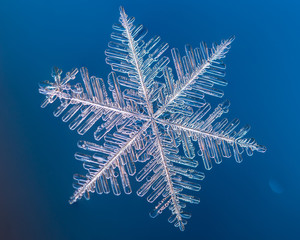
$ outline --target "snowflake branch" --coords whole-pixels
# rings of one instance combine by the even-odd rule
[[[127,38],[129,43],[129,47],[131,52],[131,58],[132,56],[134,62],[133,64],[135,67],[139,78],[140,84],[141,85],[145,101],[146,101],[148,113],[152,116],[153,114],[153,107],[149,100],[149,96],[148,95],[146,86],[145,86],[143,74],[141,70],[141,67],[138,60],[139,58],[135,48],[135,42],[128,24],[127,13],[126,15],[125,11],[123,7],[120,8],[120,12],[122,23],[121,21],[122,25],[126,31]]]
[[[228,49],[229,45],[233,42],[234,38],[234,37],[231,38],[221,43],[215,50],[211,55],[211,56],[206,59],[205,60],[201,65],[195,68],[195,69],[190,75],[187,79],[184,79],[184,83],[181,85],[177,86],[177,88],[169,100],[159,109],[157,111],[154,115],[155,118],[159,117],[159,116],[165,112],[167,107],[173,103],[183,92],[185,90],[192,84],[193,84],[195,80],[206,72],[208,68],[210,68],[213,62],[223,57],[223,56],[226,52]]]
[[[210,137],[214,139],[221,140],[225,141],[230,144],[236,143],[240,145],[242,148],[247,147],[260,152],[263,151],[262,146],[258,145],[254,142],[248,142],[242,141],[244,140],[240,138],[236,138],[227,136],[213,132],[209,132],[204,130],[199,129],[190,127],[187,127],[179,124],[168,122],[170,121],[157,119],[155,121],[160,124],[170,126],[174,129],[179,129],[190,132],[198,134],[202,136],[206,136]]]
[[[71,204],[75,203],[77,200],[81,198],[86,191],[90,191],[98,178],[105,173],[105,171],[111,167],[127,149],[132,146],[137,138],[150,126],[150,122],[148,120],[141,128],[123,147],[119,149],[119,150],[114,156],[114,157],[109,160],[100,170],[93,175],[91,179],[87,180],[85,184],[83,185],[77,190],[75,192],[70,199],[69,202]]]
[[[97,108],[106,110],[118,113],[120,113],[125,116],[131,116],[135,117],[139,119],[148,120],[150,120],[150,117],[146,115],[139,113],[130,112],[123,109],[117,108],[112,106],[101,104],[103,103],[94,102],[90,100],[83,99],[79,97],[73,97],[66,93],[56,90],[57,91],[53,91],[50,93],[45,93],[43,92],[41,93],[49,97],[57,97],[61,99],[68,100],[74,103],[74,104],[79,103],[89,106],[93,106]]]
[[[169,188],[169,192],[173,206],[174,206],[176,217],[181,226],[183,226],[181,214],[180,216],[180,207],[176,198],[176,193],[173,187],[173,185],[171,177],[167,164],[165,155],[163,149],[161,141],[159,135],[159,131],[158,131],[156,123],[153,121],[151,122],[154,135],[156,136],[157,146],[159,150],[161,160],[165,174],[165,178],[167,181],[167,185]]]

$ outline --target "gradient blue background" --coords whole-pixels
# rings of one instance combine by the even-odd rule
[[[0,239],[30,239],[34,240],[61,239],[191,239],[214,240],[300,239],[300,207],[299,108],[299,38],[300,34],[299,1],[204,1],[200,0],[168,1],[157,0],[129,1],[100,1],[84,0],[68,1],[18,0],[0,0],[0,7],[0,166]],[[42,98],[38,93],[38,81],[50,80],[51,66],[57,66],[67,71],[74,67],[87,66],[91,74],[103,77],[111,70],[104,62],[104,54],[111,31],[111,25],[118,20],[118,9],[119,5],[124,5],[129,15],[136,17],[138,23],[143,23],[149,30],[150,35],[158,34],[173,47],[183,48],[187,42],[196,47],[202,39],[210,44],[236,34],[236,39],[226,60],[228,86],[225,90],[225,95],[232,103],[229,118],[238,116],[243,124],[248,123],[253,127],[249,136],[254,136],[258,142],[267,146],[268,150],[265,154],[256,154],[251,158],[245,156],[242,164],[235,163],[233,159],[225,161],[207,173],[200,192],[201,204],[188,207],[193,215],[185,232],[181,233],[167,222],[168,212],[152,220],[147,213],[154,207],[134,194],[129,196],[93,195],[90,201],[81,201],[77,204],[70,206],[67,201],[73,190],[71,186],[73,173],[82,171],[82,166],[73,159],[77,141],[80,137],[52,115],[53,106],[44,110],[39,108]]]

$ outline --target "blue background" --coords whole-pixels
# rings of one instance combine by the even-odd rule
[[[298,152],[299,132],[299,38],[300,34],[299,1],[229,1],[176,0],[109,1],[78,0],[74,1],[12,0],[0,0],[0,154],[0,239],[139,239],[244,239],[300,239],[300,160]],[[152,220],[147,213],[154,207],[134,194],[128,196],[124,194],[118,197],[93,195],[90,201],[81,201],[77,204],[70,206],[67,201],[73,190],[71,186],[73,173],[82,172],[82,166],[73,157],[79,137],[75,132],[70,131],[62,121],[53,117],[54,105],[42,111],[39,106],[43,98],[38,93],[38,82],[49,79],[52,66],[57,66],[68,72],[73,67],[87,66],[91,74],[105,78],[111,69],[105,63],[104,54],[111,31],[111,25],[118,20],[118,8],[124,4],[127,13],[149,29],[149,36],[157,34],[172,47],[177,47],[183,50],[186,43],[196,46],[203,40],[210,43],[236,35],[236,39],[226,60],[228,86],[225,90],[225,97],[232,102],[229,118],[238,116],[243,124],[248,123],[253,127],[249,136],[254,136],[258,142],[267,146],[268,150],[265,154],[255,153],[253,157],[244,157],[243,163],[237,164],[230,158],[207,173],[200,192],[201,204],[188,207],[193,215],[184,233],[180,232],[167,222],[168,212]],[[216,99],[207,99],[215,103]]]

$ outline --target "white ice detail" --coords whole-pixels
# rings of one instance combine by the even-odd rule
[[[185,56],[181,57],[177,49],[171,50],[177,77],[176,82],[169,64],[169,58],[163,55],[168,48],[168,44],[160,42],[160,37],[153,37],[149,41],[144,40],[147,32],[142,25],[134,26],[134,18],[129,18],[121,6],[119,23],[113,25],[112,41],[108,45],[106,62],[111,66],[112,71],[108,76],[107,84],[100,78],[90,77],[86,68],[80,69],[84,87],[79,83],[70,84],[79,72],[76,68],[61,78],[62,71],[55,68],[52,75],[55,82],[44,82],[40,84],[39,92],[47,97],[41,106],[44,107],[58,99],[61,105],[53,112],[56,117],[61,116],[64,122],[70,122],[69,128],[83,135],[95,125],[94,137],[97,142],[79,141],[77,146],[87,153],[76,153],[75,158],[83,163],[84,168],[89,172],[85,175],[74,174],[74,193],[69,202],[74,203],[83,196],[89,200],[90,192],[109,193],[111,189],[116,196],[122,193],[117,179],[120,179],[124,192],[129,195],[132,191],[129,176],[135,175],[136,181],[145,183],[136,191],[142,197],[148,194],[147,200],[151,203],[160,198],[158,203],[150,215],[155,218],[167,207],[171,210],[170,222],[183,231],[187,221],[192,215],[183,211],[186,202],[197,204],[200,199],[182,192],[185,188],[190,191],[199,191],[201,187],[196,181],[204,180],[204,173],[194,170],[199,164],[195,158],[198,147],[198,156],[202,156],[204,167],[208,170],[212,168],[212,162],[221,163],[223,157],[228,158],[233,154],[236,161],[241,163],[244,150],[250,157],[254,151],[265,152],[265,147],[258,145],[254,139],[243,138],[251,127],[246,126],[236,131],[240,120],[236,119],[230,122],[226,119],[216,122],[229,109],[229,100],[219,104],[208,116],[211,106],[204,100],[205,94],[221,98],[224,93],[215,86],[226,86],[227,82],[223,78],[225,74],[225,66],[222,61],[229,49],[234,38],[223,41],[218,45],[214,43],[210,50],[203,41],[198,48],[193,49],[187,44],[185,48]],[[136,174],[135,161],[145,164]],[[184,156],[179,156],[180,149],[184,151]]]

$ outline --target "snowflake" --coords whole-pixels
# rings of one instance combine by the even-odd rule
[[[172,212],[168,221],[183,231],[191,214],[183,211],[187,203],[199,204],[199,199],[184,191],[200,191],[200,186],[197,182],[204,179],[204,173],[194,170],[198,165],[196,153],[202,158],[205,169],[211,169],[213,161],[218,164],[225,158],[233,156],[237,162],[241,162],[244,150],[250,157],[254,151],[265,152],[265,147],[258,145],[254,139],[243,138],[250,128],[246,126],[238,130],[239,120],[235,119],[230,122],[226,119],[218,120],[224,113],[228,112],[229,101],[222,102],[212,112],[210,104],[205,101],[205,94],[220,98],[224,93],[215,86],[226,86],[227,82],[223,79],[225,67],[222,61],[229,49],[234,38],[223,41],[218,45],[214,43],[210,49],[202,42],[199,48],[192,49],[189,45],[185,45],[185,56],[181,57],[178,49],[171,49],[172,58],[176,71],[176,79],[169,65],[169,58],[163,55],[169,44],[160,42],[160,37],[156,36],[144,41],[147,31],[142,25],[134,26],[134,18],[129,18],[121,6],[119,23],[113,25],[112,41],[108,45],[106,63],[111,66],[112,72],[108,75],[107,86],[102,78],[90,77],[86,68],[79,69],[85,87],[79,83],[69,84],[77,77],[78,69],[68,72],[62,79],[62,71],[55,68],[52,75],[55,82],[44,82],[40,84],[39,92],[47,97],[41,106],[44,107],[58,99],[61,105],[53,112],[55,117],[62,115],[63,122],[70,122],[69,128],[83,135],[95,125],[98,125],[94,133],[95,142],[79,141],[78,146],[84,153],[76,153],[75,158],[83,163],[83,167],[88,171],[86,175],[74,174],[74,193],[69,202],[71,204],[84,197],[89,200],[91,194],[95,191],[99,194],[112,192],[116,195],[121,195],[120,182],[125,193],[132,193],[129,177],[135,175],[135,179],[143,184],[137,191],[137,195],[141,197],[147,195],[147,201],[151,203],[157,200],[156,206],[150,213],[150,217],[156,217],[167,208]],[[136,173],[135,161],[143,163],[143,167]]]

